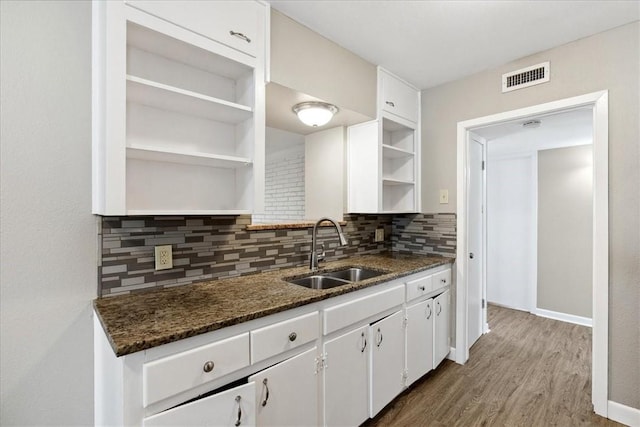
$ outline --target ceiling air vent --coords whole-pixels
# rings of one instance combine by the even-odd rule
[[[549,81],[550,73],[550,62],[545,62],[540,64],[539,64],[511,72],[502,75],[502,93],[531,86],[547,82]]]

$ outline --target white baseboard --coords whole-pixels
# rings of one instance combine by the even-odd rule
[[[567,314],[538,308],[532,313],[538,316],[552,319],[585,326],[592,327],[592,319],[584,317]]]
[[[450,351],[446,358],[454,362],[456,361],[456,348],[452,347],[450,347]]]
[[[608,418],[614,421],[633,427],[640,427],[640,409],[633,408],[613,401],[608,401],[607,410],[608,414]]]

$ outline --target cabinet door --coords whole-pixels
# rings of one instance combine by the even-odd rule
[[[324,425],[329,426],[358,426],[368,418],[368,364],[370,343],[368,341],[368,326],[364,326],[338,337],[325,342],[323,351],[326,355],[326,365],[323,370],[324,388]]]
[[[380,74],[382,90],[381,108],[382,110],[396,115],[415,123],[418,122],[419,100],[419,92],[394,76],[393,76],[381,70]]]
[[[206,37],[254,56],[258,56],[262,41],[260,30],[265,8],[257,2],[243,1],[217,1],[213,2],[195,1],[175,1],[127,0],[127,4],[173,23]]]
[[[407,308],[407,329],[406,334],[407,346],[406,344],[407,354],[406,360],[407,366],[407,385],[411,384],[428,372],[433,368],[433,345],[434,325],[433,321],[435,313],[433,307],[433,299],[429,299]]]
[[[371,395],[370,416],[373,417],[395,397],[401,392],[404,386],[403,378],[404,362],[404,356],[403,351],[405,346],[404,333],[404,311],[400,311],[370,326],[370,338],[372,347],[371,354]]]
[[[146,427],[165,426],[180,426],[184,427],[193,426],[255,426],[255,384],[251,383],[207,397],[174,408],[144,419],[142,425]]]
[[[434,299],[434,308],[435,312],[434,325],[434,368],[437,367],[448,354],[450,350],[450,337],[449,322],[450,300],[450,292],[448,289]]]
[[[257,403],[256,416],[256,426],[293,426],[318,425],[318,387],[316,367],[316,359],[317,347],[314,348],[265,370],[250,377],[248,381],[256,383],[256,393],[255,398]]]

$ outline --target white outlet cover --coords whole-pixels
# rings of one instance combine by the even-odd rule
[[[173,268],[172,251],[172,245],[161,245],[159,246],[155,246],[155,270],[162,270],[169,269]]]
[[[440,190],[440,196],[439,201],[440,199],[440,204],[448,204],[449,200],[448,190],[444,189]]]

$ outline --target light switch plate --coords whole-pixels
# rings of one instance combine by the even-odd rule
[[[440,204],[447,204],[449,203],[449,199],[448,190],[444,189],[441,189],[439,198]]]
[[[159,246],[155,246],[155,270],[162,270],[169,269],[173,268],[172,251],[172,245],[161,245]]]
[[[384,241],[384,228],[379,228],[375,230],[375,242],[379,242]]]

